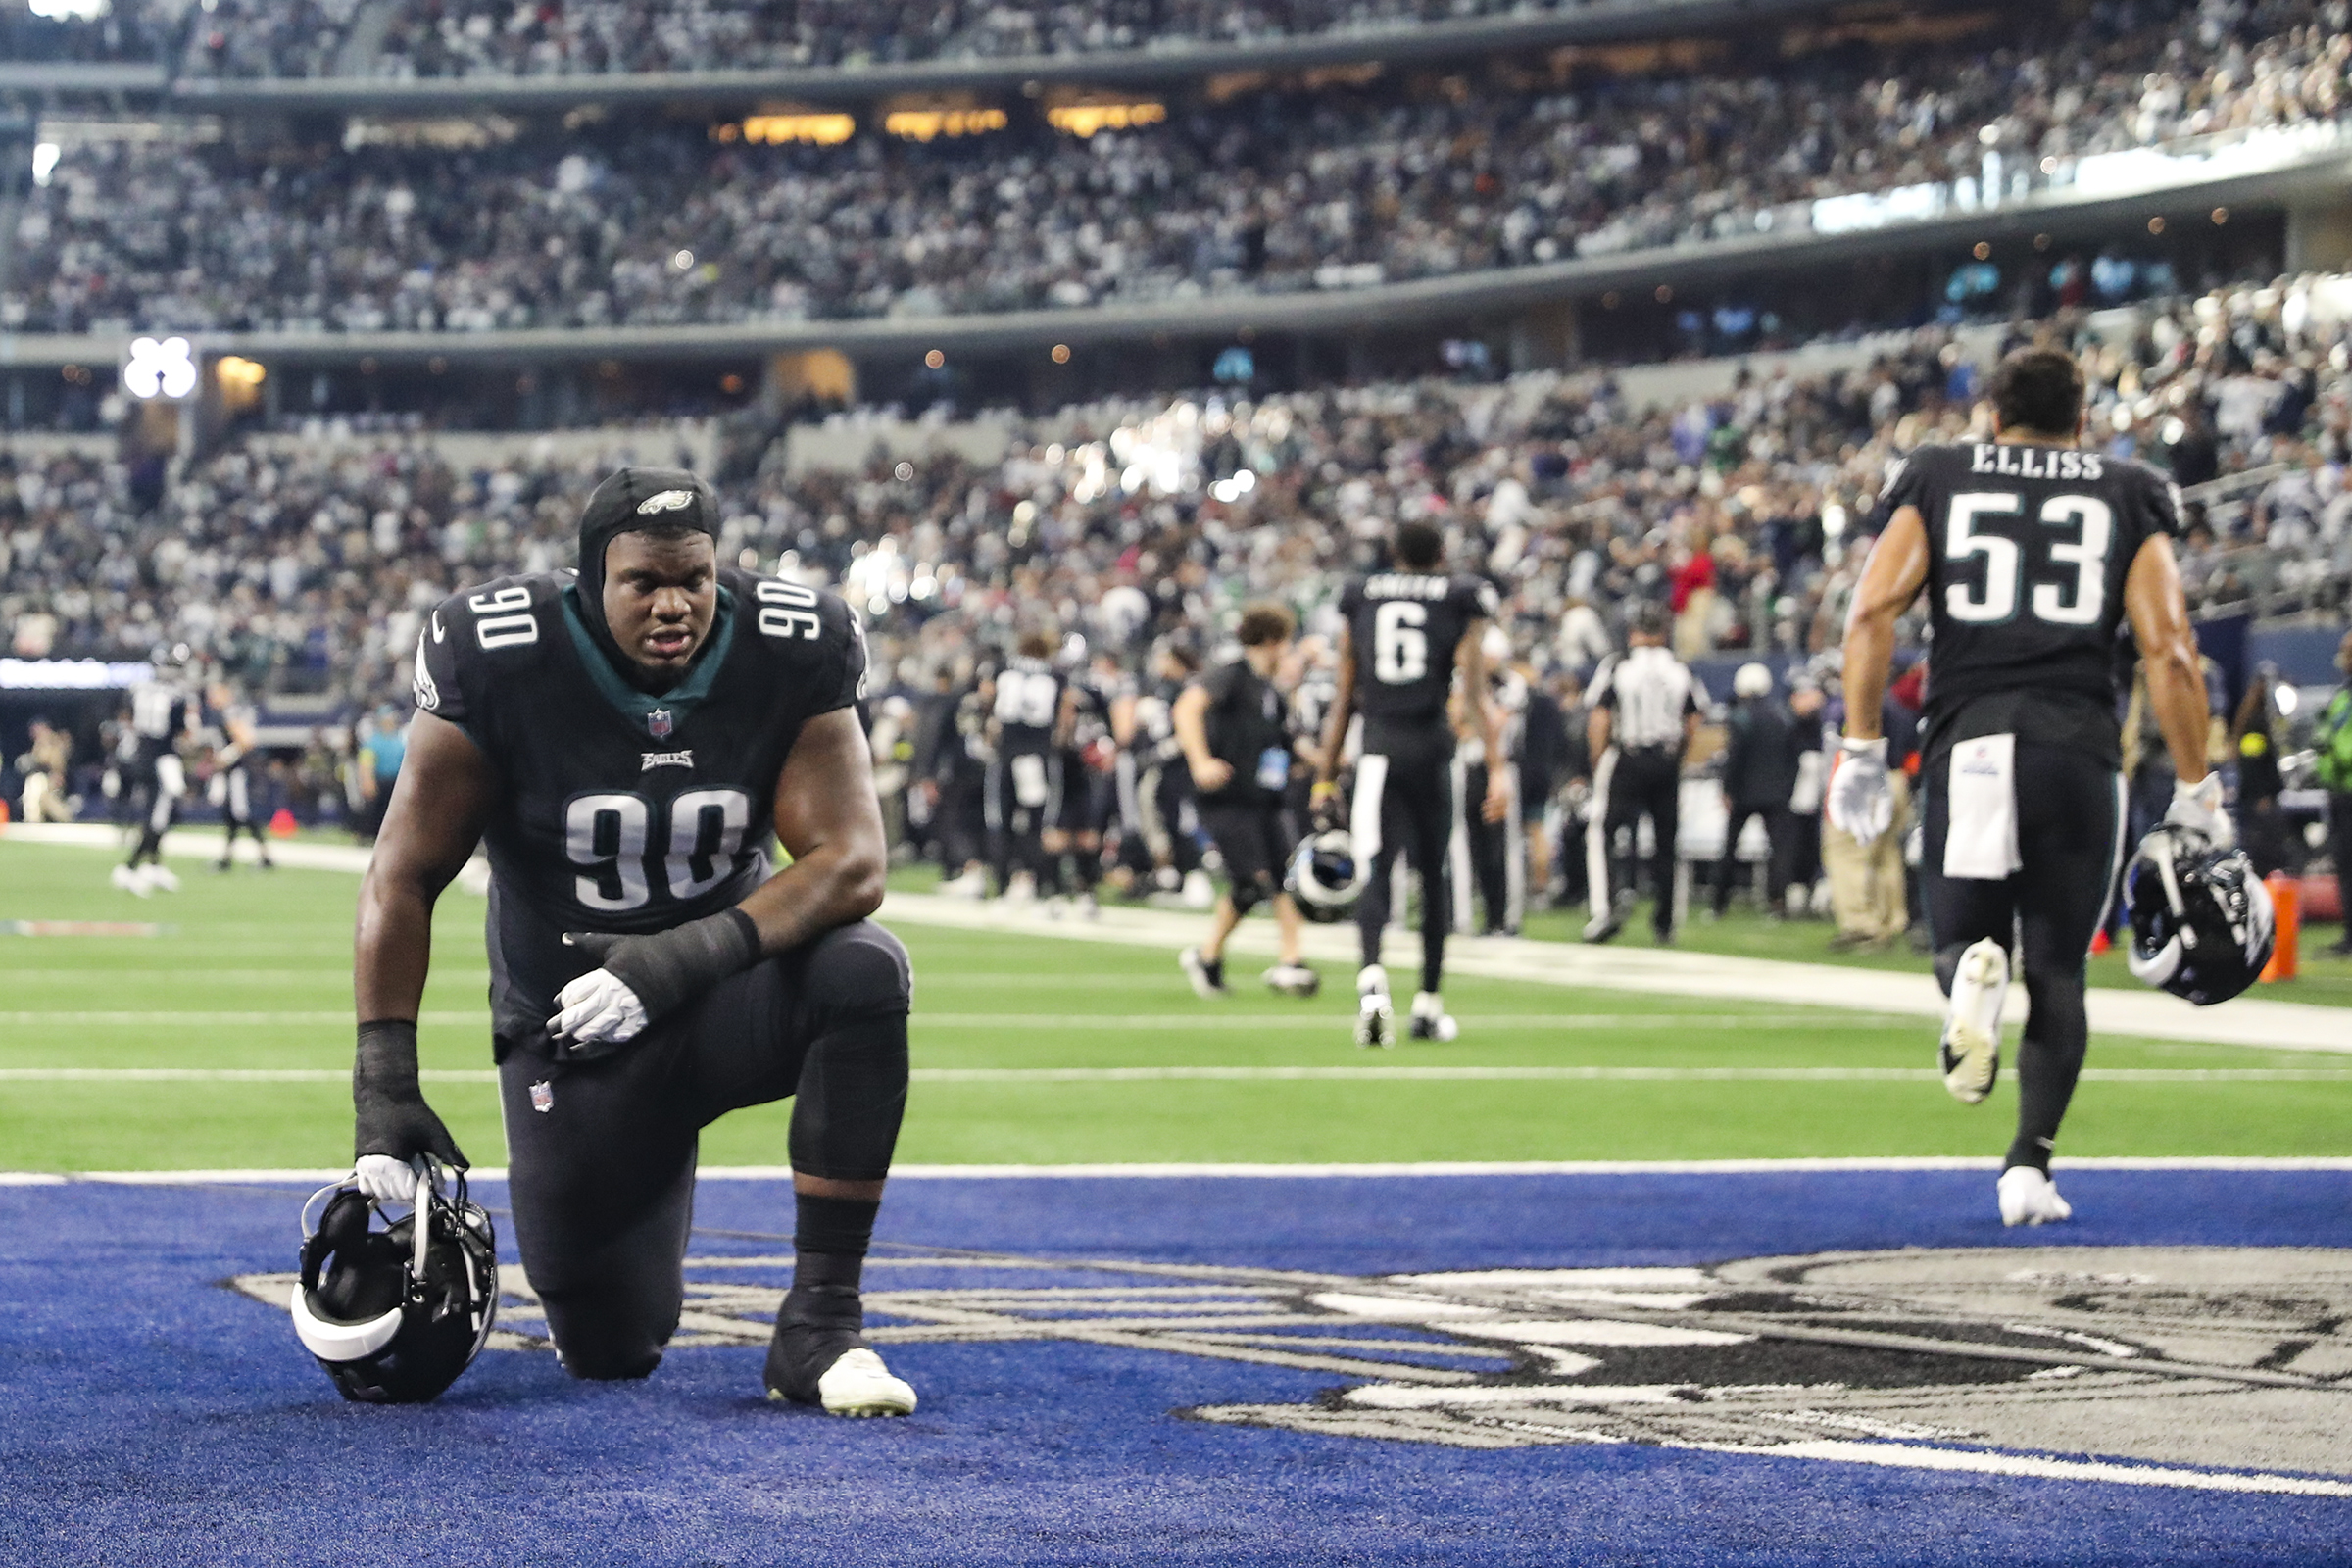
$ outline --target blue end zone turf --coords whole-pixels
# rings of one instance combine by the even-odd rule
[[[509,1300],[502,1339],[436,1406],[346,1406],[293,1341],[283,1290],[302,1192],[290,1187],[0,1187],[0,1559],[12,1563],[895,1563],[1501,1564],[2340,1562],[2352,1557],[2352,1172],[2061,1171],[2081,1219],[2057,1230],[2003,1232],[1986,1170],[1735,1175],[906,1180],[894,1186],[868,1289],[884,1352],[923,1397],[907,1421],[841,1422],[760,1398],[760,1347],[789,1257],[790,1195],[781,1182],[706,1182],[681,1340],[650,1383],[577,1385],[541,1349],[527,1293]]]

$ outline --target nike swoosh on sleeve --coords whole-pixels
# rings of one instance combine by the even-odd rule
[[[436,611],[431,617],[431,628],[433,640],[437,644],[444,642],[447,634]]]

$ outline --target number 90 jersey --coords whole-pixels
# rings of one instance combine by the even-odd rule
[[[1473,624],[1495,614],[1496,597],[1491,585],[1472,575],[1393,571],[1350,580],[1342,593],[1340,611],[1351,637],[1355,666],[1355,708],[1364,715],[1366,749],[1380,752],[1390,736],[1420,737],[1444,729],[1458,646]]]
[[[2125,612],[2124,585],[2139,550],[2150,536],[2178,532],[2178,493],[2169,481],[2144,465],[2081,449],[1985,442],[1922,447],[1893,466],[1878,502],[1881,526],[1903,505],[1917,507],[1926,526],[1930,563],[1926,585],[1933,626],[1928,716],[1938,721],[1974,698],[2006,691],[2082,698],[2107,709],[2116,698],[2114,649]]]
[[[734,905],[766,878],[779,771],[807,719],[852,705],[861,696],[866,658],[860,625],[836,595],[722,566],[713,628],[684,681],[654,696],[624,683],[578,612],[576,580],[567,572],[504,578],[451,597],[432,611],[421,633],[414,677],[416,708],[462,727],[495,768],[501,787],[483,837],[493,870],[489,931],[493,1017],[501,1051],[539,1038],[559,988],[593,964],[560,940],[565,930],[644,932],[665,929]]]

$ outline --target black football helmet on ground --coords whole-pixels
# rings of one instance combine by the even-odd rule
[[[486,1342],[495,1314],[498,1292],[494,1233],[488,1215],[470,1200],[461,1172],[449,1199],[429,1183],[416,1211],[378,1231],[371,1224],[376,1206],[347,1179],[313,1196],[304,1208],[305,1240],[290,1306],[297,1334],[349,1401],[415,1404],[436,1398],[470,1363]],[[315,1230],[310,1224],[311,1207],[331,1193]]]
[[[1295,852],[1285,883],[1300,910],[1310,920],[1329,922],[1344,918],[1362,891],[1367,869],[1357,863],[1350,835],[1346,830],[1330,829],[1309,835]]]
[[[2158,829],[2143,840],[2125,874],[2123,892],[2132,933],[2128,960],[2134,977],[2203,1006],[2234,998],[2253,984],[2273,956],[2275,914],[2269,894],[2242,850],[2217,851],[2197,835]]]

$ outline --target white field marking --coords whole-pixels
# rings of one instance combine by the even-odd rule
[[[1132,1067],[916,1068],[910,1074],[915,1083],[990,1085],[1183,1082],[1940,1082],[1936,1070],[1887,1067],[1662,1067],[1614,1065],[1451,1066],[1368,1065],[1356,1066],[1156,1065]],[[342,1083],[349,1079],[348,1069],[333,1068],[10,1067],[0,1069],[0,1082]],[[2117,1083],[2352,1082],[2352,1070],[2303,1069],[2096,1069],[2082,1075]],[[499,1075],[494,1069],[423,1069],[419,1080],[443,1083],[497,1083]]]
[[[1337,1034],[1348,1025],[1346,1015],[1296,1013],[1124,1014],[944,1013],[917,1010],[909,1020],[917,1028],[1072,1032],[1299,1031]],[[1495,1033],[1578,1029],[1660,1030],[1679,1028],[1705,1029],[1833,1030],[1897,1027],[1910,1021],[1899,1017],[1822,1017],[1791,1014],[1474,1014],[1458,1019],[1462,1026]],[[223,1011],[169,1010],[24,1010],[0,1012],[0,1024],[22,1027],[183,1026],[314,1025],[352,1021],[349,1006],[337,1010],[292,1009]],[[451,1026],[488,1025],[490,1014],[482,1010],[428,1010],[419,1014],[420,1023]]]
[[[1661,1446],[1772,1457],[1787,1457],[2038,1479],[2082,1481],[2224,1492],[2340,1497],[2352,1496],[2352,1482],[2290,1474],[2245,1473],[1935,1447],[1923,1445],[1824,1439],[1803,1441],[1762,1449],[1726,1445],[1669,1443]]]
[[[271,842],[270,857],[281,867],[364,873],[371,852],[361,847],[295,840]],[[0,839],[30,844],[61,845],[119,852],[127,842],[112,824],[24,824],[0,828]],[[221,840],[218,823],[176,828],[167,834],[161,846],[164,854],[178,858],[218,861]],[[251,863],[255,852],[249,844],[240,844],[237,864]]]
[[[1453,973],[1568,987],[1801,1005],[1941,1018],[1945,1004],[1932,975],[1624,946],[1599,947],[1523,939],[1456,937],[1448,941],[1446,966]],[[2352,1054],[2352,1009],[2242,997],[2219,1007],[2198,1008],[2159,991],[2092,988],[2087,1001],[2093,1034]],[[892,893],[880,913],[882,920],[953,928],[1005,938],[1049,937],[1174,950],[1199,939],[1201,916],[1146,909],[1104,908],[1095,920],[1056,919],[1038,911],[931,895]],[[1353,927],[1317,926],[1305,931],[1306,956],[1352,968],[1358,955]],[[1245,921],[1230,940],[1237,952],[1267,956],[1275,950],[1271,925]],[[2025,987],[2011,987],[2008,1023],[2014,1026],[2023,1016]]]
[[[1455,973],[1560,986],[1794,1004],[1941,1018],[1945,1004],[1931,975],[1661,950],[1494,938],[1453,938],[1448,945],[1448,965]],[[2086,1003],[2096,1035],[2352,1054],[2352,1009],[2241,997],[2222,1007],[2199,1009],[2160,992],[2092,988]],[[1092,920],[1058,919],[1043,911],[924,894],[892,893],[879,914],[882,919],[1013,937],[1039,936],[1175,950],[1199,938],[1200,914],[1107,907]],[[101,824],[19,824],[0,831],[0,839],[116,850],[122,840],[115,828]],[[357,847],[285,842],[272,855],[288,866],[365,872],[369,852]],[[1305,934],[1307,956],[1351,966],[1357,956],[1353,929],[1310,925]],[[218,857],[219,837],[180,828],[166,838],[165,853],[190,858]],[[1264,956],[1274,953],[1274,932],[1264,924],[1246,921],[1231,938],[1236,951]],[[2011,987],[2009,1025],[2023,1016],[2025,987]]]
[[[1229,1164],[898,1165],[890,1173],[897,1180],[1107,1179],[1328,1179],[1523,1176],[1758,1176],[1884,1172],[1996,1171],[2002,1162],[1991,1156],[1865,1157],[1635,1161]],[[2062,1171],[2352,1172],[2352,1158],[2326,1156],[2106,1156],[2065,1160]],[[321,1184],[351,1174],[348,1168],[91,1171],[53,1178],[47,1173],[26,1173],[33,1184],[48,1185],[53,1179],[163,1186]],[[701,1180],[788,1182],[789,1166],[711,1166],[698,1169]],[[467,1172],[471,1183],[505,1182],[505,1166],[477,1165]]]
[[[136,1027],[171,1028],[351,1025],[354,1017],[351,1007],[332,1010],[207,1011],[0,1011],[0,1026]],[[418,1022],[428,1026],[488,1026],[488,1011],[421,1011]]]
[[[143,966],[133,969],[103,967],[49,969],[0,968],[0,978],[11,984],[119,984],[130,981],[183,984],[293,985],[314,984],[349,989],[350,978],[347,964],[304,969],[274,968],[155,968]],[[435,967],[430,978],[433,984],[469,985],[487,983],[489,970]],[[340,955],[348,955],[348,943],[332,950]]]

